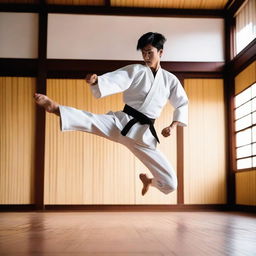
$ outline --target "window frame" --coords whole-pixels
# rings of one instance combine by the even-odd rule
[[[252,0],[245,0],[241,5],[236,11],[233,15],[231,27],[232,31],[232,38],[231,57],[232,59],[241,54],[248,46],[251,43],[256,39],[256,37],[249,42],[248,42],[246,46],[244,46],[238,53],[237,48],[237,41],[236,37],[237,27],[237,16],[243,9],[248,3],[248,2]]]
[[[250,99],[244,102],[238,106],[236,108],[235,104],[235,100],[236,96],[237,96],[253,86],[256,86],[256,81],[255,81],[249,85],[244,89],[240,92],[234,95],[233,118],[234,136],[235,147],[234,150],[234,160],[235,166],[234,171],[237,172],[241,172],[255,170],[256,166],[253,166],[253,162],[255,157],[256,159],[256,154],[253,154],[253,144],[256,144],[256,141],[253,141],[253,127],[256,127],[256,123],[253,124],[253,113],[256,113],[256,110],[251,110],[251,112],[244,115],[236,119],[236,115],[235,111],[240,107],[246,104],[247,103],[252,102],[255,98],[256,100],[256,95],[254,96],[251,95]],[[250,143],[238,146],[237,145],[237,133],[247,130],[247,129],[251,129],[251,139]],[[248,115],[251,115],[251,125],[241,129],[237,130],[236,127],[236,121]],[[237,149],[243,147],[251,145],[251,155],[242,157],[237,157]],[[244,168],[238,169],[238,160],[242,160],[244,159],[251,159],[252,165],[250,168]]]

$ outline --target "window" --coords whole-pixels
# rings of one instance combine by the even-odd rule
[[[252,168],[256,167],[256,83],[255,83],[240,93],[235,96],[235,122],[236,144],[236,161],[238,170]]]
[[[235,54],[237,54],[241,51],[252,41],[256,38],[256,0],[247,0],[243,6],[239,9],[235,16],[235,20],[236,24],[235,29]]]

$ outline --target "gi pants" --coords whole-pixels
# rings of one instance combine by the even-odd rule
[[[151,133],[147,125],[141,125],[137,122],[133,130],[133,126],[130,133],[125,136],[121,135],[121,131],[127,123],[132,117],[121,111],[117,112],[110,112],[106,114],[96,114],[66,106],[60,106],[61,130],[64,131],[76,130],[95,134],[97,135],[122,144],[128,148],[149,170],[153,174],[152,185],[164,193],[167,194],[173,191],[177,188],[177,180],[175,172],[167,159],[156,147],[156,140]]]

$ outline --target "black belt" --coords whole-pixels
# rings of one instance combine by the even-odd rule
[[[138,122],[141,124],[149,124],[149,127],[152,134],[156,139],[158,143],[160,143],[155,129],[154,126],[155,119],[151,119],[142,113],[133,108],[128,105],[125,105],[123,112],[133,117],[135,117],[129,121],[125,126],[121,132],[122,135],[125,136],[133,125]]]

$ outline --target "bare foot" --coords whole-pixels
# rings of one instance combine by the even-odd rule
[[[142,191],[142,195],[144,196],[148,190],[150,185],[152,181],[152,179],[148,178],[146,174],[141,174],[139,175],[141,182],[142,180],[143,186]]]
[[[49,98],[45,95],[37,93],[35,93],[34,97],[37,104],[45,109],[47,112],[57,114],[55,115],[59,115],[59,105],[55,102]]]

